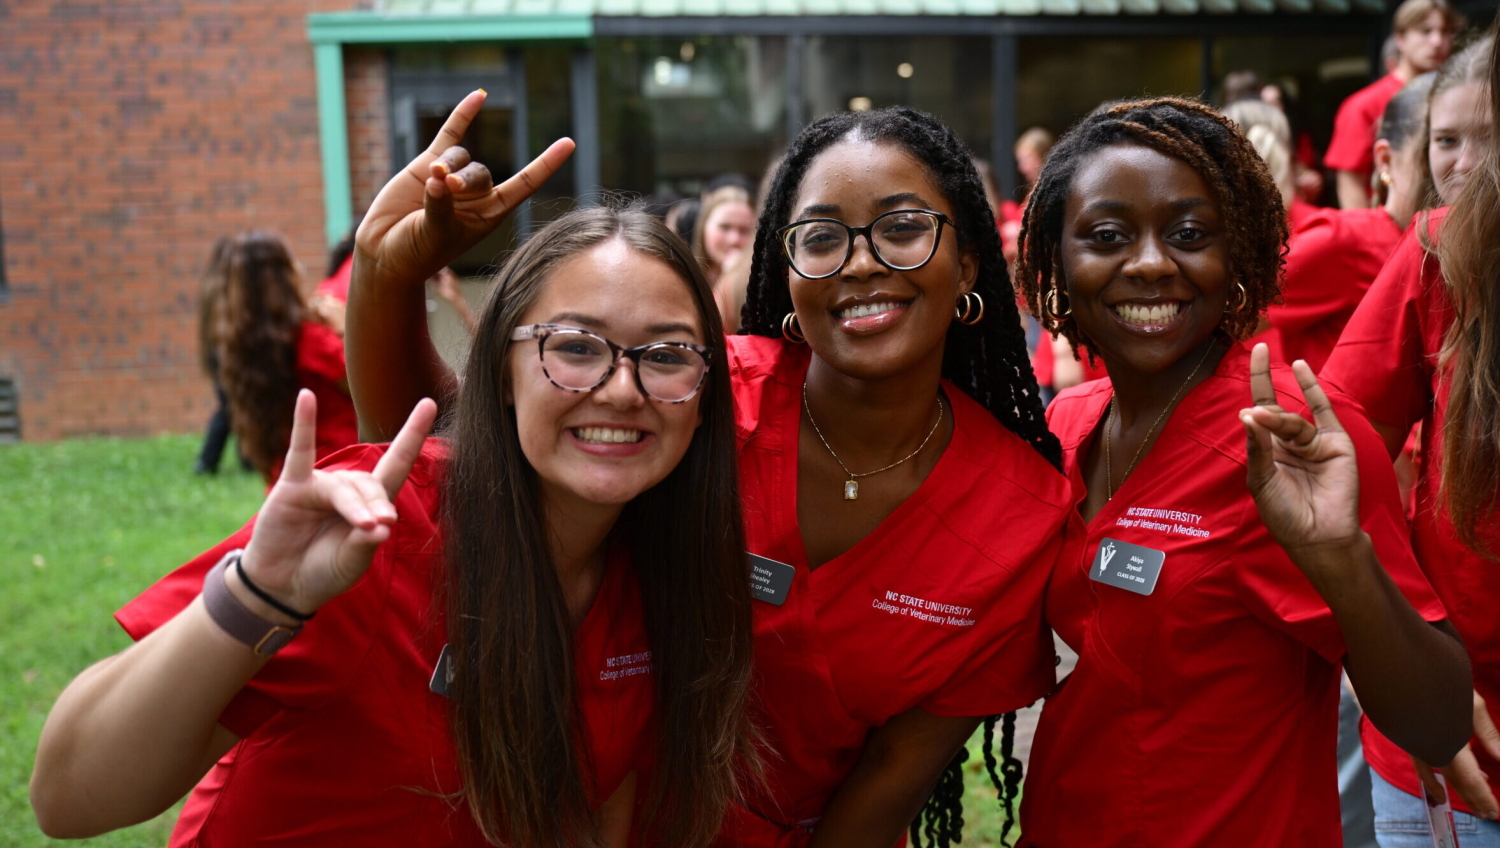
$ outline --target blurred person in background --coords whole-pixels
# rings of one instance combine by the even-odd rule
[[[1440,67],[1433,83],[1429,100],[1426,157],[1436,195],[1434,205],[1445,206],[1455,203],[1472,171],[1483,161],[1494,141],[1487,63],[1490,38],[1473,43]]]
[[[717,284],[725,266],[751,245],[755,232],[755,215],[750,193],[739,185],[728,185],[719,188],[705,198],[693,231],[692,248],[711,284]]]
[[[1500,372],[1500,256],[1500,153],[1496,143],[1500,92],[1500,57],[1495,51],[1496,20],[1489,36],[1452,58],[1434,83],[1430,107],[1437,110],[1450,80],[1480,78],[1482,94],[1466,172],[1457,195],[1446,195],[1454,180],[1439,181],[1438,193],[1449,206],[1417,217],[1349,322],[1323,371],[1323,378],[1358,400],[1395,458],[1414,424],[1421,423],[1421,459],[1412,526],[1413,547],[1424,571],[1447,607],[1472,659],[1474,737],[1450,764],[1416,762],[1367,723],[1363,727],[1365,752],[1373,771],[1377,837],[1382,848],[1423,848],[1433,844],[1426,830],[1430,806],[1446,797],[1451,803],[1460,848],[1500,846],[1500,738],[1493,713],[1500,700],[1500,599],[1494,578],[1500,563],[1500,487],[1494,470],[1500,466],[1500,395],[1493,375]],[[1444,122],[1435,111],[1430,115],[1434,129]],[[1435,781],[1435,770],[1446,779],[1446,790]]]
[[[231,432],[231,421],[228,402],[220,375],[220,366],[214,338],[218,310],[224,294],[225,268],[231,243],[230,236],[221,236],[215,243],[201,282],[199,302],[199,342],[200,360],[204,373],[211,381],[216,401],[216,407],[209,420],[195,470],[199,474],[216,474],[220,466],[222,455]],[[240,461],[248,470],[249,466],[241,455]]]
[[[224,291],[212,333],[235,435],[245,456],[268,483],[274,483],[287,448],[298,388],[310,388],[317,398],[317,457],[358,442],[356,417],[348,389],[342,335],[342,304],[333,310],[334,319],[322,318],[309,309],[301,290],[303,276],[284,237],[269,231],[249,231],[233,238],[226,257]]]
[[[1463,16],[1445,0],[1405,0],[1395,11],[1392,21],[1393,35],[1399,57],[1394,70],[1347,98],[1338,110],[1325,164],[1336,172],[1336,189],[1340,208],[1370,207],[1372,194],[1370,182],[1373,165],[1372,153],[1376,128],[1387,102],[1401,87],[1421,73],[1435,70],[1446,61],[1452,50],[1454,37],[1464,24]]]

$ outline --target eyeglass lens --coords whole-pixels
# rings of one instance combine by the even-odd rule
[[[900,270],[910,270],[925,264],[935,251],[940,220],[932,214],[915,211],[904,211],[879,217],[873,225],[871,242],[877,257],[887,265]],[[836,273],[850,254],[850,231],[844,224],[830,221],[811,221],[789,227],[784,236],[788,256],[795,270],[804,277],[817,278]]]
[[[563,388],[579,391],[588,391],[600,385],[615,362],[615,353],[603,339],[588,333],[572,331],[557,331],[547,335],[542,344],[542,361],[549,378]],[[668,344],[657,344],[644,349],[636,361],[640,383],[646,393],[657,400],[675,402],[688,398],[697,390],[707,369],[707,363],[696,351]]]

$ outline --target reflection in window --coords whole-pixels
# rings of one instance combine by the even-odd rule
[[[756,181],[786,143],[786,41],[784,37],[732,37],[650,38],[600,38],[595,44],[599,86],[600,135],[605,142],[601,157],[602,182],[611,189],[646,194],[670,191],[685,195],[696,195],[710,178],[725,172],[739,172]]]
[[[903,104],[932,114],[946,122],[977,155],[988,158],[991,148],[993,107],[992,103],[991,44],[989,37],[860,37],[828,36],[807,39],[805,94],[810,119],[832,111],[870,109]]]

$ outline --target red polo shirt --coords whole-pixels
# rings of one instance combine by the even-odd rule
[[[729,347],[740,447],[742,497],[749,551],[796,570],[782,606],[754,600],[758,718],[775,753],[768,763],[767,791],[752,793],[745,807],[732,809],[721,844],[739,846],[803,846],[828,802],[858,761],[869,732],[913,708],[948,717],[982,716],[1015,710],[1044,696],[1054,683],[1054,648],[1041,616],[1041,597],[1053,564],[1077,538],[1066,533],[1074,516],[1068,482],[1035,451],[955,386],[945,383],[942,390],[954,420],[953,438],[923,484],[860,543],[813,571],[809,569],[797,518],[798,451],[804,377],[810,361],[810,349],[763,337],[732,336]]]
[[[346,385],[347,375],[343,339],[324,324],[308,321],[303,323],[298,345],[297,372],[301,386],[312,390],[316,396],[318,409],[316,454],[320,459],[340,449],[359,443],[356,411]]]
[[[1399,241],[1403,230],[1382,207],[1365,209],[1321,209],[1308,216],[1291,241],[1287,255],[1281,302],[1268,307],[1268,317],[1280,335],[1283,361],[1290,362],[1303,358],[1316,373],[1320,371],[1352,314]]]
[[[1081,655],[1076,669],[1047,701],[1036,735],[1021,810],[1024,843],[1045,848],[1088,846],[1203,848],[1324,848],[1341,844],[1335,753],[1340,662],[1346,647],[1329,606],[1267,532],[1246,486],[1245,436],[1237,412],[1251,403],[1248,350],[1238,344],[1225,355],[1211,376],[1188,393],[1165,424],[1155,444],[1109,503],[1088,523],[1086,548],[1056,572],[1047,595],[1047,617],[1053,628]],[[1361,519],[1386,569],[1419,611],[1431,621],[1445,616],[1410,554],[1393,469],[1375,432],[1345,397],[1334,394],[1333,404],[1359,453]],[[1063,444],[1078,500],[1084,496],[1080,462],[1093,447],[1112,395],[1110,383],[1096,382],[1062,393],[1049,408],[1049,422]],[[1096,552],[1109,543],[1165,553],[1152,593],[1141,594],[1091,579]],[[1271,372],[1281,405],[1306,415],[1304,400],[1289,369],[1278,365]]]
[[[1402,241],[1350,321],[1322,373],[1324,381],[1335,384],[1363,404],[1372,420],[1404,430],[1421,420],[1421,468],[1414,495],[1415,509],[1411,538],[1417,558],[1448,610],[1469,654],[1476,688],[1486,700],[1493,718],[1500,719],[1500,588],[1495,584],[1496,564],[1480,557],[1460,543],[1441,501],[1443,437],[1449,390],[1449,371],[1438,367],[1439,353],[1453,318],[1452,303],[1436,258],[1424,251],[1415,226]],[[1409,757],[1365,721],[1362,729],[1366,758],[1385,780],[1415,796],[1422,793]],[[1500,765],[1475,743],[1473,750],[1489,779],[1493,791],[1500,795]],[[1431,213],[1429,233],[1434,237],[1447,210]],[[1455,794],[1452,798],[1455,808],[1471,812]],[[1491,531],[1500,526],[1500,517],[1486,522]]]
[[[221,715],[219,723],[243,738],[199,783],[187,800],[171,840],[172,847],[261,843],[294,846],[368,845],[486,846],[460,794],[461,780],[448,721],[449,701],[428,687],[446,638],[444,609],[436,594],[444,578],[437,510],[447,443],[430,438],[395,503],[401,519],[358,584],[322,607],[303,632],[264,666]],[[601,589],[575,635],[574,652],[585,782],[595,806],[612,794],[631,771],[648,769],[653,745],[654,692],[639,591],[628,556],[612,555]],[[253,521],[244,530],[167,576],[120,610],[115,617],[137,641],[175,616],[200,593],[205,575],[226,551],[247,545]],[[387,446],[361,445],[330,458],[322,468],[372,470]]]
[[[1333,134],[1324,161],[1325,166],[1333,170],[1350,171],[1368,175],[1373,168],[1373,148],[1380,120],[1389,101],[1405,84],[1393,74],[1388,74],[1351,95],[1341,105],[1336,114]]]

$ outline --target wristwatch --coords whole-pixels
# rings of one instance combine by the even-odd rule
[[[243,549],[236,549],[227,553],[210,571],[205,579],[202,595],[205,606],[210,616],[220,628],[233,638],[251,647],[257,656],[268,657],[276,653],[304,628],[300,623],[294,626],[281,625],[263,618],[244,605],[229,589],[225,581],[225,571],[243,555]]]

